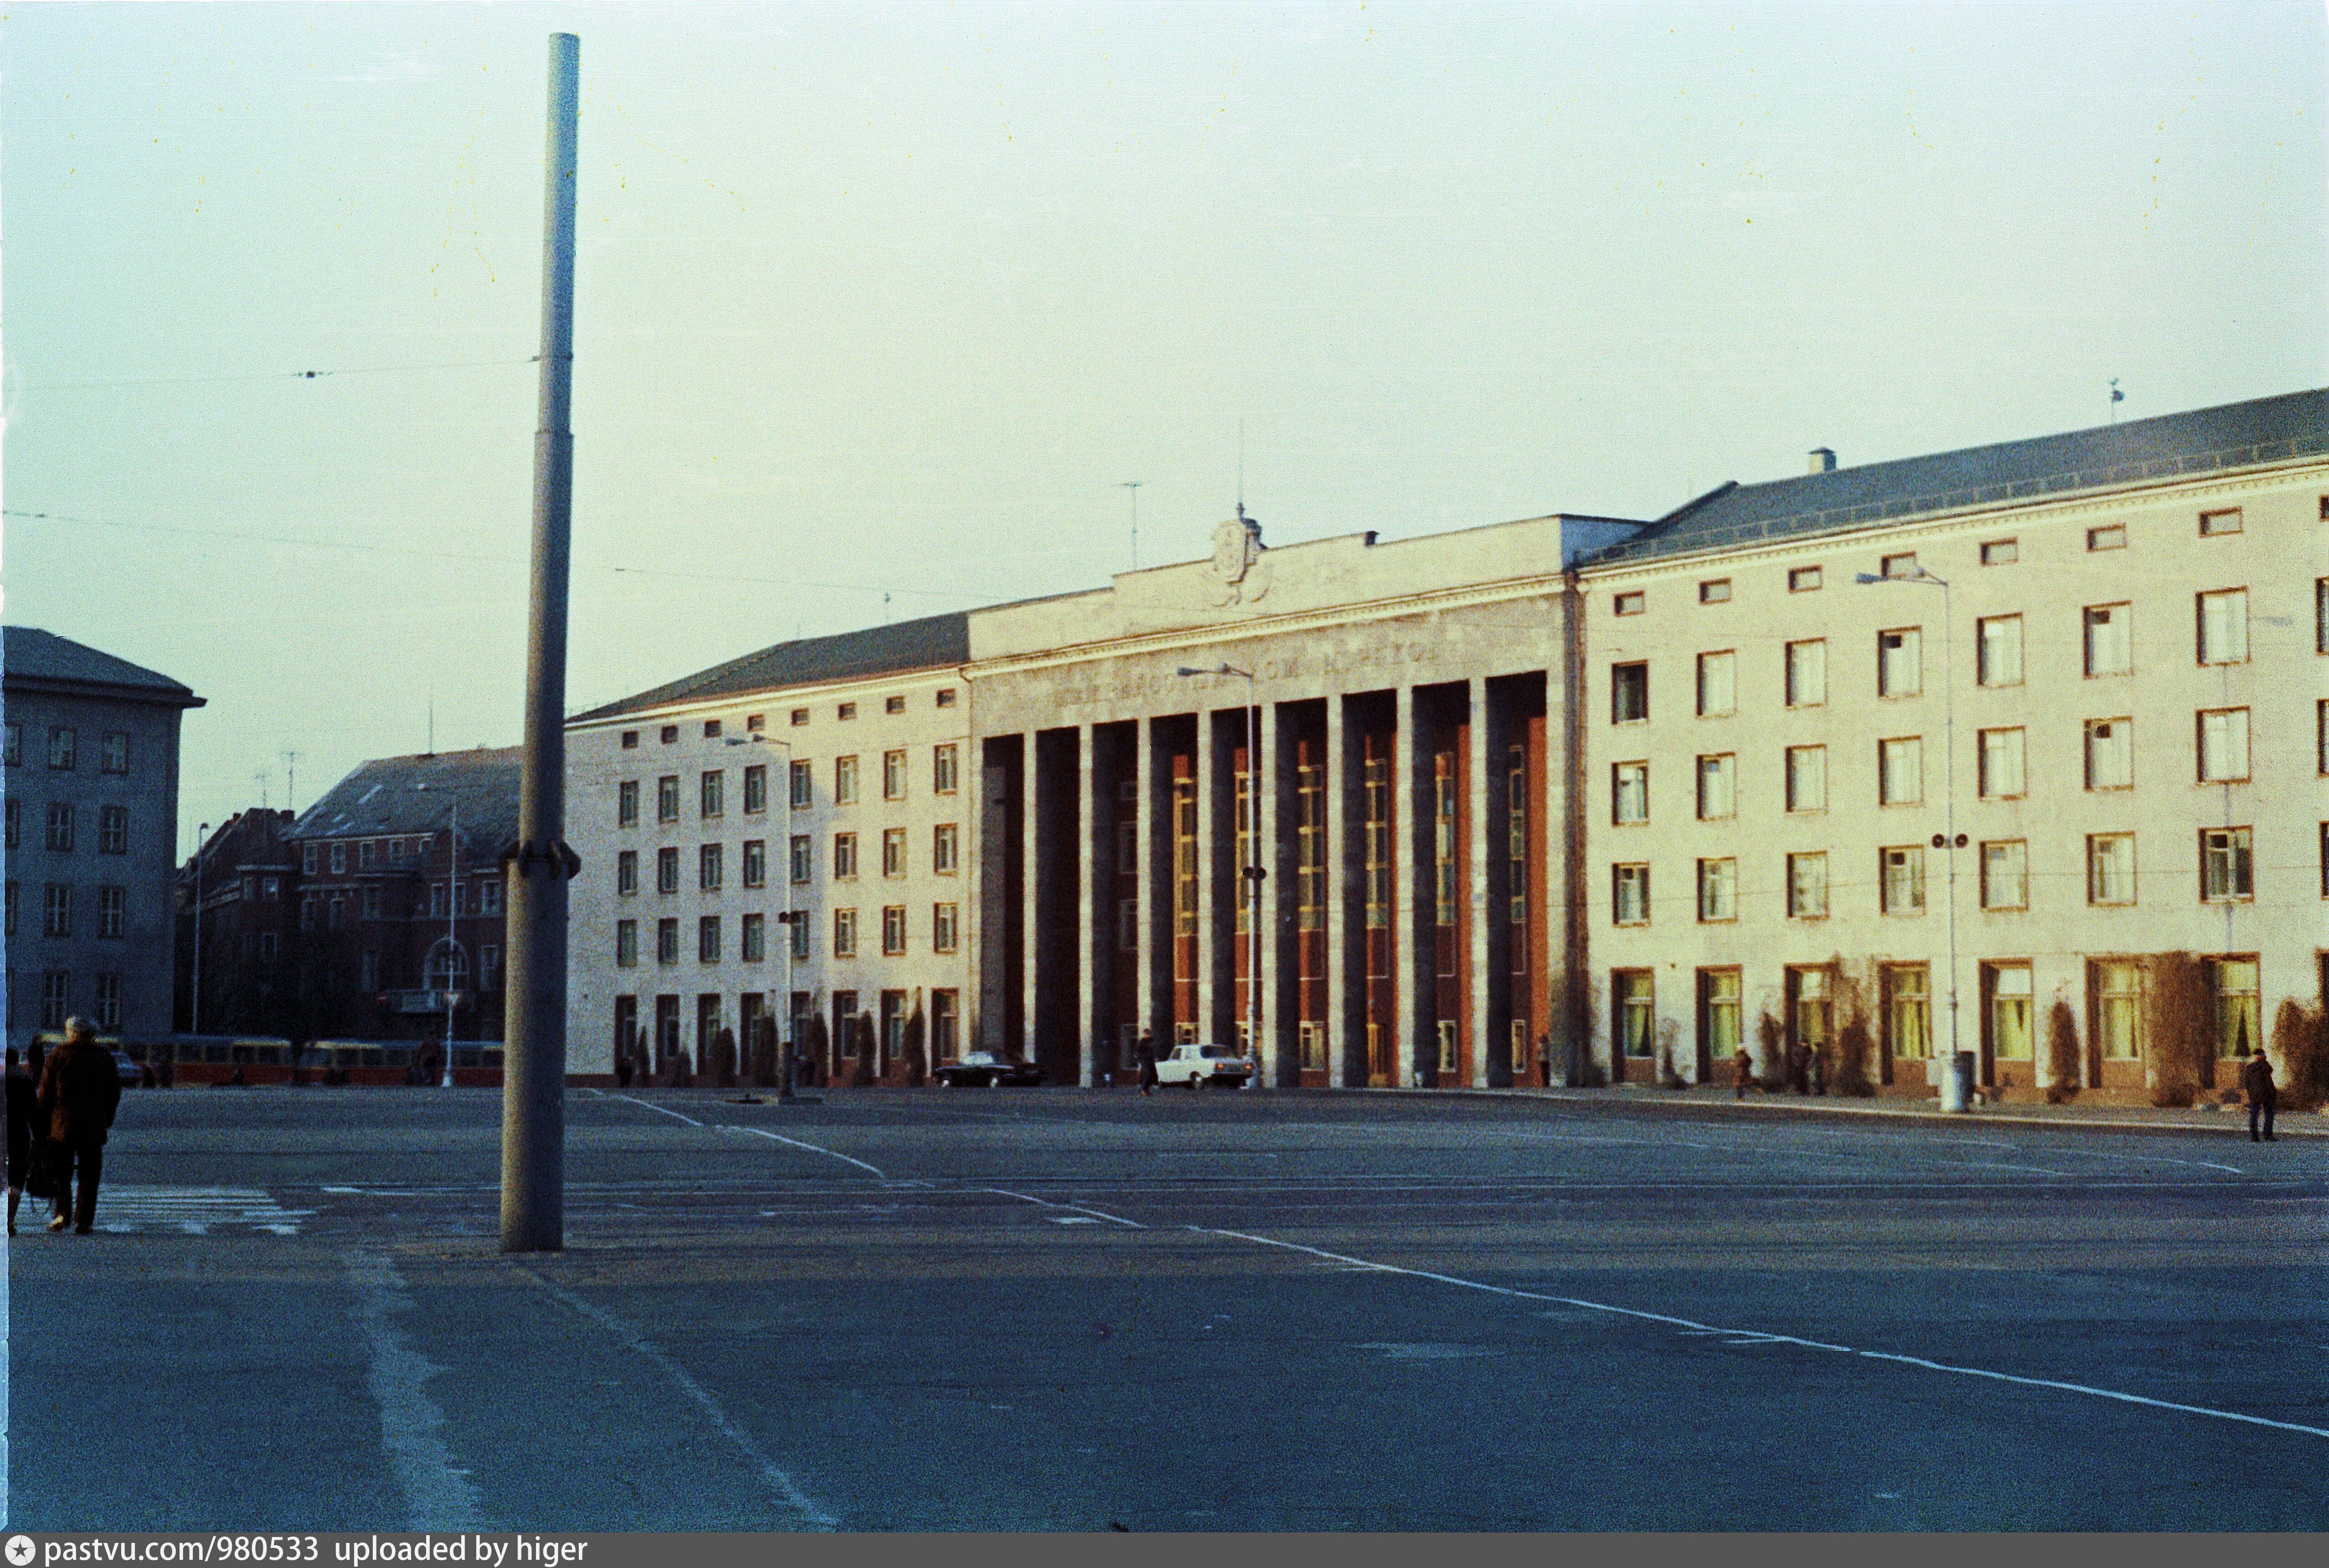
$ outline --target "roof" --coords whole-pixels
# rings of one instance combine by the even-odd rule
[[[144,700],[188,708],[203,706],[205,701],[179,681],[105,653],[35,627],[10,625],[0,629],[0,681],[9,688],[71,690],[134,700]]]
[[[1931,512],[2232,469],[2329,453],[2329,390],[2315,390],[2061,434],[1748,484],[1728,484],[1684,505],[1637,535],[1593,554],[1586,564],[1604,564],[1855,528]]]
[[[957,612],[833,635],[783,643],[570,718],[569,724],[608,718],[679,703],[960,664],[969,661],[967,613]]]
[[[285,831],[286,840],[324,839],[388,834],[424,834],[444,828],[457,803],[463,841],[487,846],[495,851],[516,839],[523,746],[512,746],[376,759],[361,764],[306,811]]]

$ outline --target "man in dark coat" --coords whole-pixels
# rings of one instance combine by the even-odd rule
[[[7,1235],[14,1235],[17,1211],[39,1140],[36,1129],[38,1089],[32,1077],[20,1067],[17,1048],[9,1046],[5,1053],[5,1161]]]
[[[2277,1104],[2277,1088],[2271,1066],[2265,1052],[2259,1048],[2249,1058],[2241,1070],[2241,1086],[2246,1095],[2249,1108],[2249,1131],[2251,1141],[2258,1141],[2259,1115],[2261,1118],[2261,1141],[2275,1141],[2274,1120]]]
[[[57,1191],[50,1231],[61,1231],[71,1218],[78,1234],[91,1234],[102,1160],[102,1149],[118,1108],[120,1092],[117,1066],[109,1052],[98,1046],[93,1028],[78,1017],[67,1019],[65,1043],[48,1057],[38,1088],[40,1124],[51,1141]],[[77,1195],[74,1184],[74,1170],[80,1172]]]
[[[1145,1096],[1151,1094],[1158,1082],[1155,1045],[1153,1034],[1144,1030],[1138,1038],[1136,1049],[1140,1093]]]

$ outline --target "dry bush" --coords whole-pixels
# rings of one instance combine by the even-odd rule
[[[2079,1049],[2075,1016],[2068,1001],[2058,998],[2050,1011],[2047,1047],[2048,1081],[2044,1090],[2047,1103],[2064,1104],[2074,1097],[2079,1088]]]
[[[2188,952],[2170,951],[2151,955],[2145,1000],[2145,1023],[2150,1052],[2150,1101],[2156,1107],[2189,1107],[2212,1076],[2211,1004],[2202,963]]]
[[[2278,1101],[2281,1109],[2302,1113],[2320,1110],[2329,1100],[2329,1019],[2320,1007],[2305,1007],[2292,998],[2284,1000],[2276,1014],[2271,1040],[2273,1056],[2278,1059]]]
[[[1838,1064],[1833,1086],[1836,1094],[1852,1097],[1869,1097],[1874,1095],[1877,1086],[1869,1073],[1875,1048],[1864,1016],[1855,1014],[1837,1034]]]
[[[1757,1039],[1760,1048],[1760,1060],[1763,1065],[1763,1084],[1768,1089],[1774,1066],[1786,1050],[1786,1028],[1780,1019],[1765,1009],[1759,1018],[1757,1024]]]

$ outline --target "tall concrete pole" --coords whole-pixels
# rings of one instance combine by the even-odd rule
[[[571,490],[570,371],[580,40],[569,33],[550,37],[544,259],[523,772],[517,844],[507,866],[510,981],[507,989],[502,1163],[502,1251],[562,1250],[564,1039],[568,879],[580,866],[562,837],[563,718]]]

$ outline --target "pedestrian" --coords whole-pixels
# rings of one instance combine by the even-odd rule
[[[1825,1046],[1812,1050],[1810,1057],[1810,1078],[1813,1094],[1824,1097],[1827,1092],[1827,1052]]]
[[[1751,1079],[1752,1068],[1752,1058],[1749,1050],[1742,1043],[1734,1054],[1733,1061],[1735,1098],[1743,1100],[1745,1092]]]
[[[5,1130],[6,1232],[11,1235],[16,1235],[16,1216],[38,1141],[35,1131],[38,1088],[28,1074],[20,1067],[18,1049],[8,1046],[5,1054]]]
[[[628,1046],[618,1047],[616,1058],[615,1068],[619,1088],[626,1089],[631,1086],[634,1074],[634,1067]]]
[[[1155,1040],[1152,1034],[1143,1031],[1136,1047],[1140,1094],[1145,1097],[1150,1095],[1159,1083]]]
[[[2261,1119],[2261,1141],[2275,1141],[2274,1120],[2277,1108],[2277,1088],[2270,1062],[2263,1050],[2258,1049],[2249,1058],[2241,1070],[2241,1086],[2246,1094],[2249,1110],[2249,1131],[2251,1141],[2259,1141],[2259,1115]]]
[[[72,1222],[77,1234],[90,1235],[102,1164],[102,1149],[118,1108],[120,1093],[117,1066],[108,1052],[98,1046],[94,1030],[83,1018],[66,1019],[66,1041],[46,1062],[38,1092],[41,1127],[51,1141],[56,1189],[55,1210],[47,1228],[54,1232]]]
[[[1806,1094],[1810,1092],[1811,1063],[1814,1053],[1807,1043],[1798,1040],[1789,1050],[1788,1056],[1790,1086],[1797,1094]]]

